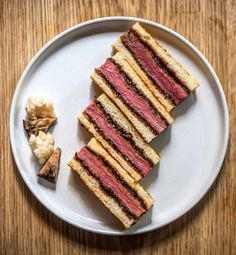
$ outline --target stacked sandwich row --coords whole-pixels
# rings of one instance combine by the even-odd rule
[[[160,159],[158,154],[147,144],[169,127],[168,126],[174,121],[169,111],[180,103],[198,86],[198,82],[193,78],[189,74],[176,60],[137,23],[112,46],[118,52],[112,57],[107,59],[103,65],[95,70],[91,77],[96,84],[105,92],[91,103],[79,117],[79,121],[94,137],[88,144],[75,154],[74,158],[69,162],[69,166],[78,173],[84,182],[104,204],[123,224],[127,228],[137,221],[152,205],[154,201],[148,193],[137,182],[150,172]]]

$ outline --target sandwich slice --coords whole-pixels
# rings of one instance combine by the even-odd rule
[[[122,168],[109,154],[95,138],[92,138],[88,145],[82,148],[79,152],[75,153],[74,157],[68,164],[72,170],[78,173],[82,180],[87,186],[99,199],[110,212],[119,219],[126,229],[132,225],[144,214],[150,209],[154,202],[153,198]]]
[[[188,97],[190,93],[196,89],[199,85],[199,82],[189,74],[187,70],[171,56],[169,52],[157,41],[138,23],[135,23],[129,31],[125,33],[112,45],[115,50],[123,53],[136,72],[157,98],[166,108],[169,111],[175,107]]]
[[[157,164],[159,160],[159,156],[143,139],[126,117],[110,99],[105,94],[101,94],[95,101],[91,103],[79,117],[81,123],[102,145],[120,164],[134,179],[138,181],[152,170],[153,166]]]
[[[113,100],[132,123],[146,141],[149,142],[164,131],[173,121],[173,119],[169,113],[159,102],[153,95],[148,88],[135,72],[129,63],[125,59],[124,54],[119,53],[111,58],[108,58],[104,64],[99,68],[97,68],[91,77],[96,84]]]

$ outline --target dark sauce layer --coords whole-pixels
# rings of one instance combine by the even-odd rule
[[[120,67],[111,59],[107,59],[104,65],[100,67],[97,71],[102,77],[116,93],[122,100],[127,106],[130,109],[152,130],[155,135],[159,134],[165,130],[169,124],[167,122],[165,118],[163,118],[150,101],[139,91],[128,77]],[[128,90],[131,95],[126,95]],[[127,98],[130,96],[130,101],[127,101]],[[122,87],[122,92],[120,91]],[[114,75],[114,77],[111,76]],[[142,109],[141,107],[142,104]]]
[[[101,160],[106,167],[112,174],[116,178],[117,182],[121,183],[129,193],[131,193],[134,198],[138,200],[144,209],[147,209],[144,202],[141,197],[139,197],[138,193],[129,186],[123,178],[122,178],[108,161],[107,159],[102,156],[98,155],[94,152],[88,147],[86,147],[90,152],[96,156],[98,160]],[[76,157],[77,159],[77,156]]]
[[[142,69],[148,76],[153,82],[156,86],[157,90],[158,90],[164,94],[166,98],[173,102],[173,104],[177,105],[189,95],[189,90],[181,83],[177,80],[173,73],[169,71],[165,65],[143,41],[141,41],[134,31],[130,30],[121,37],[123,44],[127,47]]]
[[[190,93],[191,92],[188,87],[185,86],[182,82],[177,76],[174,72],[172,72],[164,62],[159,58],[156,55],[152,49],[152,48],[143,41],[141,39],[138,33],[132,29],[130,30],[138,37],[140,41],[148,50],[152,52],[153,56],[153,58],[158,66],[167,74],[173,79],[188,93]]]
[[[94,177],[99,183],[100,186],[106,194],[112,197],[118,202],[122,209],[126,214],[129,218],[136,219],[140,217],[141,215],[138,217],[130,210],[124,202],[121,197],[118,196],[111,188],[106,186],[102,180],[93,173],[86,161],[82,160],[76,153],[76,158],[82,165],[90,175]],[[137,200],[137,201],[140,205],[143,211],[142,215],[144,212],[145,214],[146,209],[144,208],[142,203],[140,203],[140,201],[135,198],[137,197],[132,197]],[[129,192],[129,191],[121,182],[122,187],[128,192],[131,197],[132,195],[133,194]],[[90,152],[96,157],[97,157],[93,152],[89,151]],[[107,170],[111,172],[111,170],[107,168]],[[116,176],[112,175],[116,180]],[[99,160],[99,158],[96,159]]]
[[[139,155],[149,162],[150,166],[153,167],[154,165],[152,161],[147,157],[146,156],[143,149],[138,147],[135,143],[133,139],[133,137],[131,133],[126,132],[123,128],[116,124],[110,116],[109,113],[107,113],[105,109],[101,103],[97,101],[95,101],[96,105],[103,111],[104,115],[106,115],[107,120],[111,126],[113,126],[121,136],[123,136],[130,144],[138,153]]]
[[[92,123],[95,129],[103,138],[105,140],[112,146],[114,150],[124,158],[128,164],[132,166],[143,178],[145,174],[142,171],[142,170],[137,167],[130,159],[130,158],[125,155],[117,146],[113,141],[113,140],[106,136],[102,129],[100,129],[95,120],[85,112],[84,113],[86,116]]]

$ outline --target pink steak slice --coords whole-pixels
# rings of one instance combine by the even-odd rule
[[[121,37],[122,41],[125,45],[132,53],[135,58],[147,74],[155,83],[170,99],[174,101],[176,105],[180,103],[183,100],[188,97],[188,93],[171,77],[156,63],[154,54],[146,47],[132,31],[129,31]]]
[[[127,79],[121,73],[119,69],[115,63],[111,59],[107,59],[105,63],[101,66],[100,70],[105,77],[109,82],[112,87],[117,91],[125,102],[147,122],[155,131],[159,134],[167,128],[167,125],[164,119],[162,119],[160,115],[150,104],[142,95],[138,94],[134,86],[127,83]]]
[[[80,151],[76,153],[76,155],[77,159],[81,160],[83,164],[87,167],[94,177],[95,176],[98,180],[99,178],[100,183],[115,196],[124,207],[133,215],[138,218],[139,217],[145,212],[145,209],[142,207],[140,202],[132,196],[130,192],[119,182],[117,180],[110,172],[103,162],[95,155],[85,147],[83,147]]]
[[[135,149],[118,131],[114,126],[109,123],[107,118],[106,116],[96,103],[93,103],[87,107],[85,111],[85,112],[92,120],[98,128],[103,134],[109,140],[115,145],[118,150],[124,157],[129,159],[144,177],[147,173],[151,171],[152,167],[149,161],[140,155]]]

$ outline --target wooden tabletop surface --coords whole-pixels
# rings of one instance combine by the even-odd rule
[[[195,0],[168,1],[116,0],[104,1],[80,0],[41,0],[0,0],[0,103],[1,107],[0,116],[1,120],[0,135],[0,155],[1,159],[0,180],[0,254],[133,254],[226,254],[236,254],[236,142],[236,1],[223,0],[219,1]],[[145,234],[127,237],[112,237],[93,234],[76,228],[60,220],[40,204],[25,185],[16,167],[11,151],[9,136],[9,109],[16,85],[27,64],[36,52],[49,40],[62,31],[83,21],[99,17],[120,15],[140,17],[160,23],[175,30],[192,42],[207,58],[212,65],[221,80],[227,100],[230,113],[230,136],[227,154],[220,174],[213,186],[201,201],[188,213],[173,223],[161,229]]]

